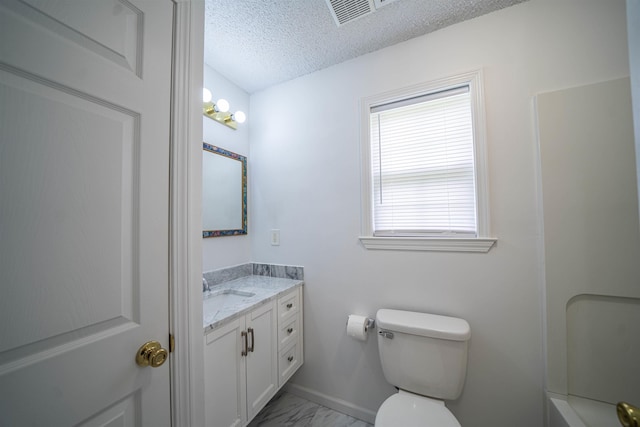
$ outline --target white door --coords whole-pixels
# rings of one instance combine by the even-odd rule
[[[170,425],[170,386],[168,362],[158,368],[140,367],[135,362],[136,351],[145,341],[157,340],[168,350],[168,252],[169,117],[173,10],[171,0],[0,0],[0,426],[143,425]]]

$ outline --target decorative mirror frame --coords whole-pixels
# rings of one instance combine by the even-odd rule
[[[203,230],[203,238],[239,235],[247,235],[247,161],[246,157],[207,143],[203,141],[203,150],[235,160],[240,161],[242,165],[241,193],[242,205],[241,220],[242,228],[238,229],[222,230]]]

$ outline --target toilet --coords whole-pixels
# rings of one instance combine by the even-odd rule
[[[466,374],[468,341],[471,335],[469,324],[463,319],[424,313],[387,309],[379,309],[376,315],[376,322],[378,330],[378,348],[384,375],[388,382],[398,388],[398,392],[385,400],[377,411],[374,427],[461,427],[454,415],[446,408],[444,400],[456,400],[462,392]]]

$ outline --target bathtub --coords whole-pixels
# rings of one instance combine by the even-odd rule
[[[571,396],[562,396],[549,393],[549,427],[615,427],[621,425],[616,414],[616,406],[614,405],[593,400]]]

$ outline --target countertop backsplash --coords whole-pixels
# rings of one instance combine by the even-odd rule
[[[300,266],[293,266],[272,264],[256,263],[248,263],[240,265],[209,271],[202,274],[209,288],[246,276],[254,275],[261,276],[265,276],[277,278],[285,278],[297,280],[304,280],[304,269]]]

